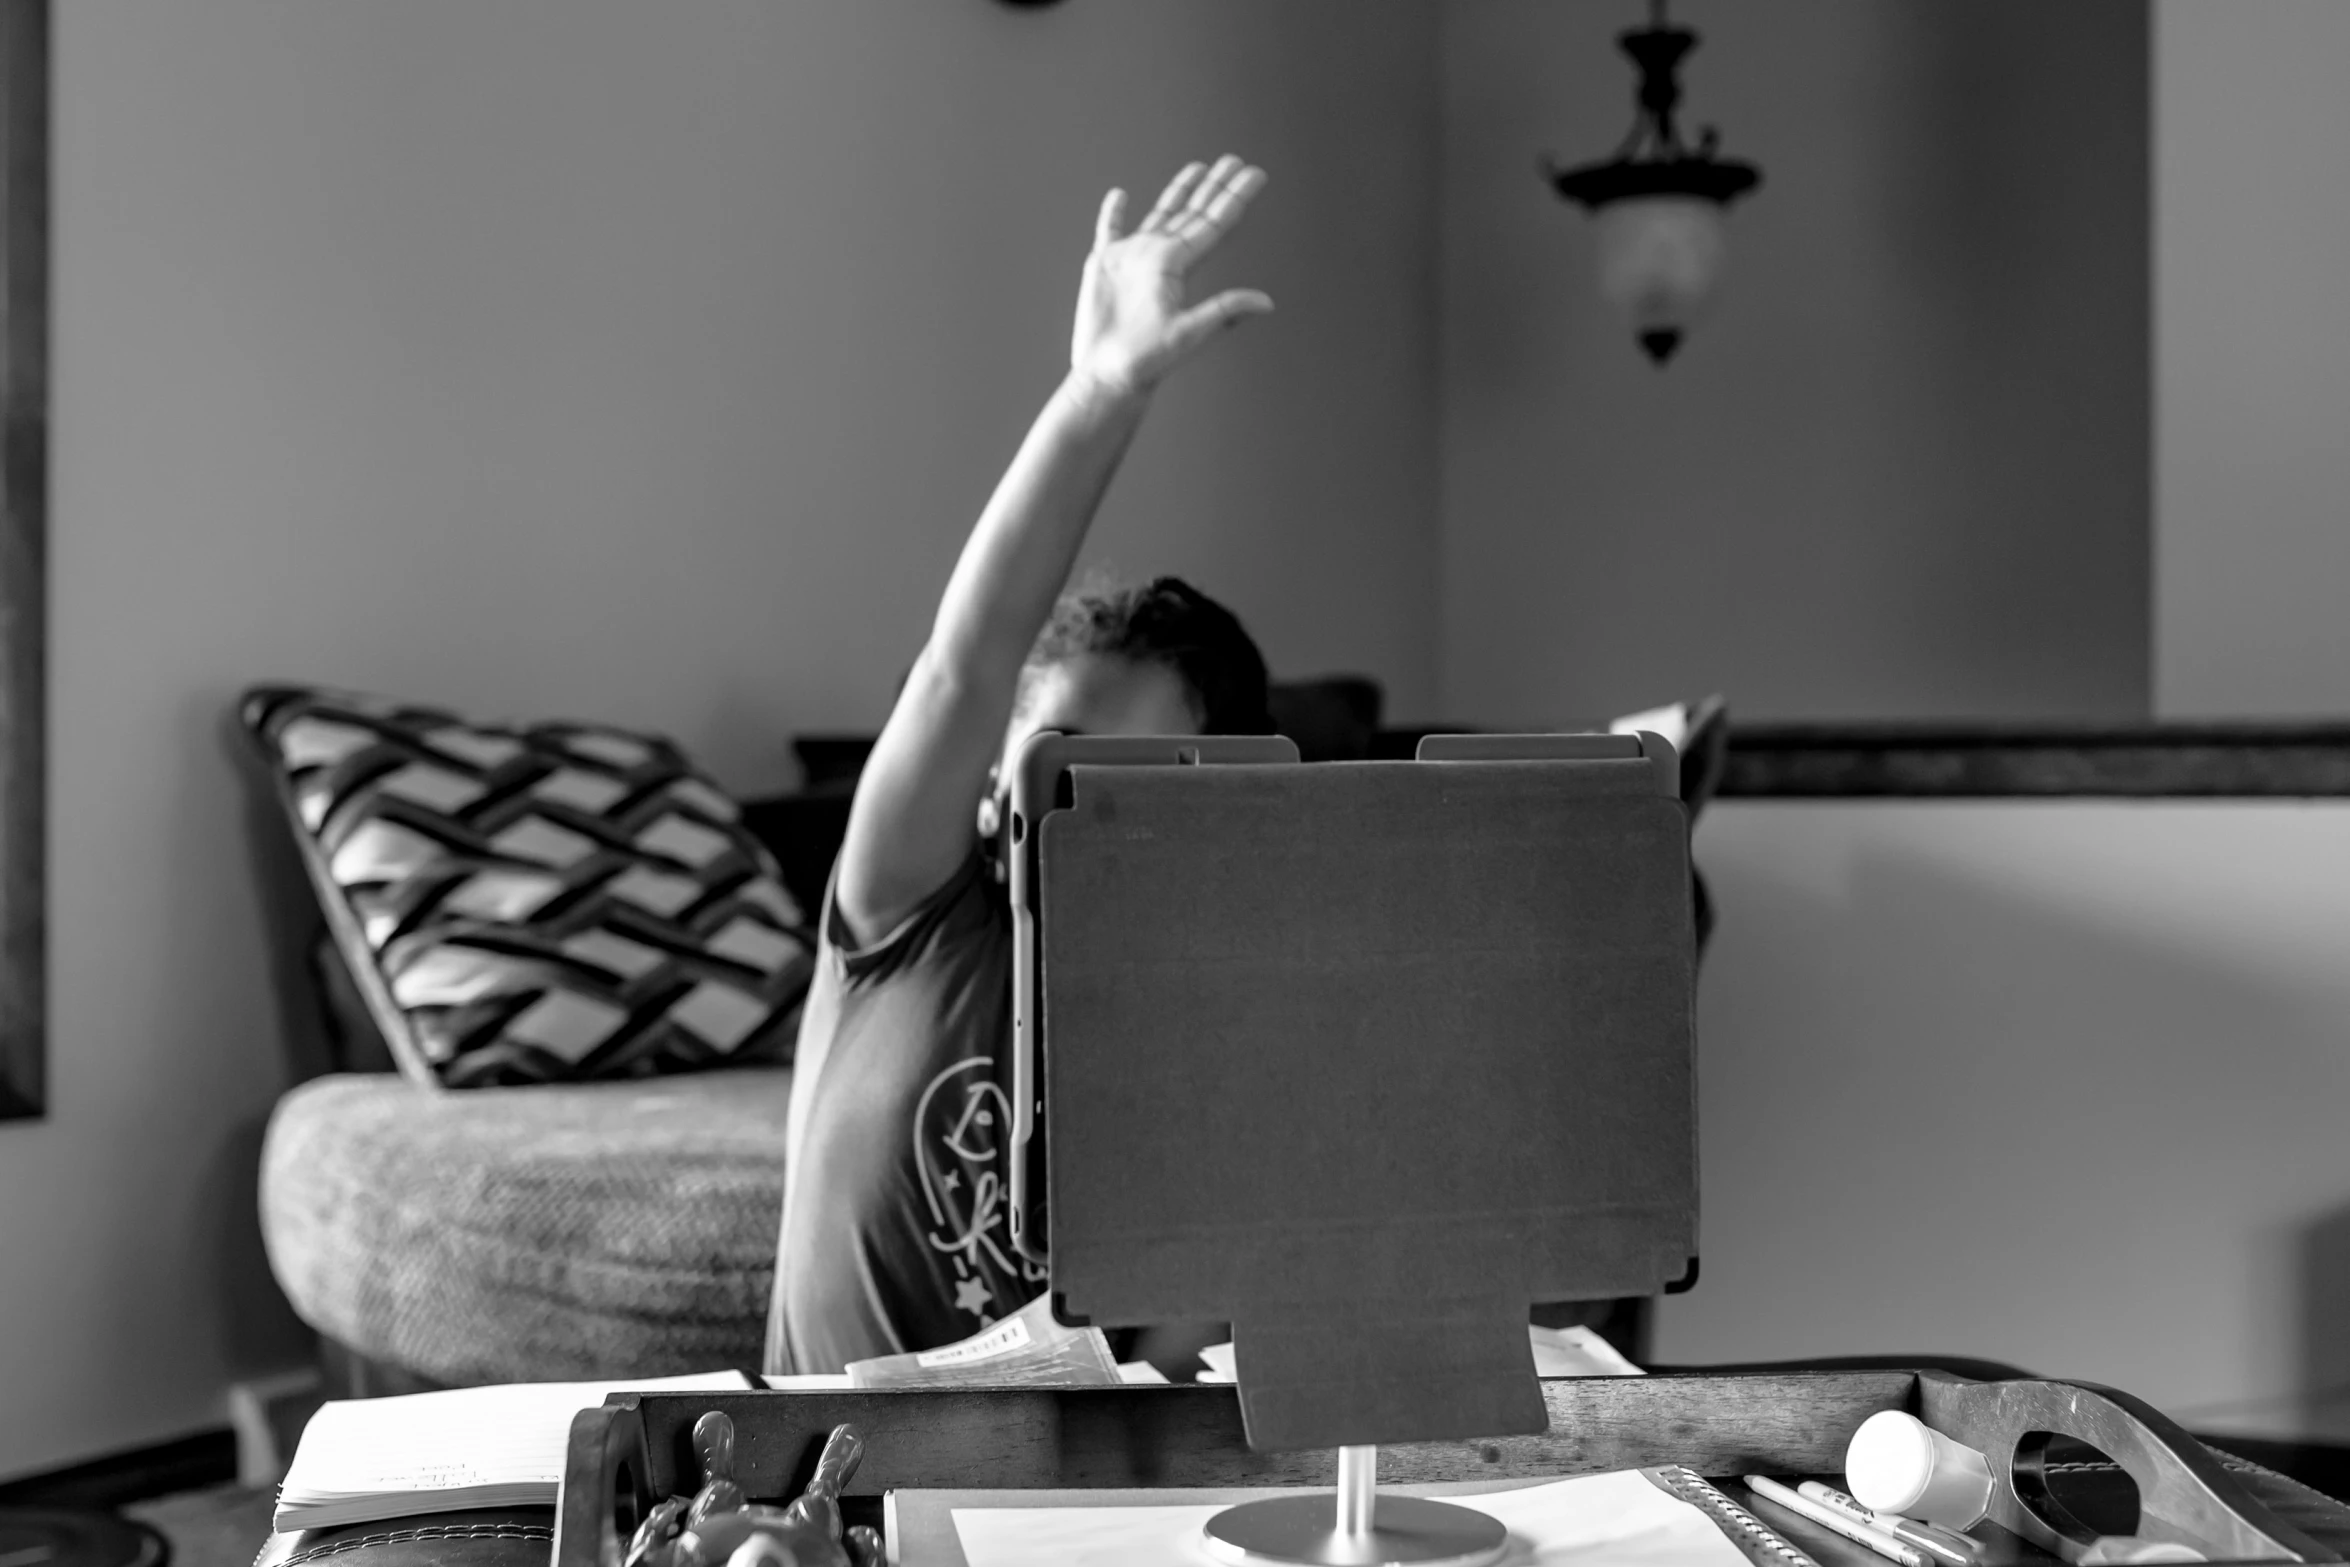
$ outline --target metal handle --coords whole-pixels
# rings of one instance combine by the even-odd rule
[[[2140,1496],[2139,1537],[2202,1550],[2215,1561],[2334,1562],[2342,1557],[2276,1516],[2184,1430],[2144,1402],[2128,1394],[2091,1384],[2038,1380],[1975,1383],[1924,1370],[1919,1375],[1920,1414],[1928,1424],[1984,1454],[1995,1478],[1992,1521],[2069,1561],[2078,1561],[2093,1541],[2062,1528],[2069,1518],[2047,1516],[2018,1493],[2018,1474],[2030,1470],[2032,1439],[2046,1435],[2066,1436],[2094,1446],[2130,1475]]]
[[[617,1512],[624,1498],[640,1513],[648,1496],[642,1464],[644,1437],[641,1413],[633,1399],[624,1404],[608,1404],[580,1411],[571,1421],[563,1483],[559,1491],[551,1567],[621,1567],[625,1546]],[[578,1483],[590,1475],[596,1478],[592,1484]]]

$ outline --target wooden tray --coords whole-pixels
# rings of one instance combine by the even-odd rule
[[[1999,1478],[1984,1567],[2080,1557],[2087,1527],[2065,1510],[2051,1436],[2091,1444],[2136,1484],[2143,1536],[2199,1543],[2215,1561],[2341,1562],[2350,1547],[2350,1509],[2258,1466],[2216,1456],[2160,1413],[2126,1394],[2088,1384],[2050,1381],[1975,1382],[1933,1371],[1887,1370],[1552,1379],[1542,1382],[1550,1429],[1535,1436],[1388,1446],[1379,1453],[1382,1484],[1556,1477],[1677,1463],[1720,1481],[1749,1473],[1837,1479],[1851,1433],[1874,1412],[1903,1410],[1987,1454]],[[788,1500],[806,1483],[826,1433],[845,1421],[865,1435],[868,1453],[843,1498],[852,1521],[878,1520],[880,1498],[891,1489],[1019,1490],[1325,1486],[1333,1479],[1329,1453],[1252,1451],[1231,1386],[1138,1386],[1048,1390],[624,1393],[574,1419],[557,1513],[552,1567],[617,1567],[635,1524],[657,1500],[697,1488],[691,1426],[707,1410],[727,1413],[737,1432],[737,1479],[753,1499]],[[1779,1511],[1767,1520],[1826,1567],[1884,1567],[1881,1558]]]

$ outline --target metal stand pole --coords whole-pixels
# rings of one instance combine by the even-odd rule
[[[1501,1523],[1481,1511],[1435,1500],[1378,1494],[1376,1482],[1376,1446],[1341,1447],[1336,1494],[1286,1497],[1236,1505],[1210,1518],[1203,1529],[1204,1543],[1217,1560],[1239,1564],[1279,1564],[1283,1567],[1485,1567],[1503,1555],[1508,1539]]]
[[[1350,1446],[1339,1449],[1337,1504],[1337,1531],[1347,1540],[1367,1540],[1374,1528],[1377,1450],[1376,1446]]]

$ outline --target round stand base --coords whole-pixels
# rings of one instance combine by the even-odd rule
[[[1334,1495],[1281,1497],[1235,1505],[1211,1517],[1203,1527],[1205,1546],[1216,1560],[1253,1567],[1265,1564],[1309,1564],[1313,1567],[1484,1567],[1502,1557],[1508,1541],[1504,1525],[1485,1513],[1441,1501],[1383,1494],[1375,1499],[1370,1532],[1350,1535],[1339,1531]]]

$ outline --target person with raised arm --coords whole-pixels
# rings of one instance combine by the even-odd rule
[[[765,1358],[769,1372],[839,1372],[849,1361],[934,1347],[969,1336],[1042,1293],[1045,1273],[1012,1250],[1006,1213],[1013,937],[1008,897],[990,852],[1010,762],[1036,732],[1123,734],[1271,733],[1265,662],[1231,612],[1174,577],[1062,596],[1087,531],[1160,382],[1225,331],[1273,307],[1264,293],[1233,289],[1193,303],[1186,274],[1233,230],[1266,181],[1263,170],[1230,156],[1184,168],[1131,228],[1121,190],[1105,197],[1079,290],[1069,366],[972,529],[920,651],[861,777],[819,921],[818,963],[803,1015],[788,1122],[786,1190]]]

